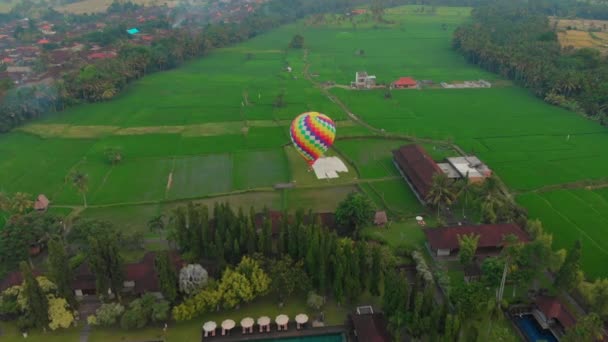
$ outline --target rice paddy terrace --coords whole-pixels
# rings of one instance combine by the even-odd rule
[[[530,217],[539,217],[554,235],[555,247],[569,247],[577,237],[582,239],[584,271],[591,277],[608,275],[601,265],[608,262],[608,242],[603,238],[608,227],[608,159],[602,156],[608,143],[608,131],[596,123],[547,104],[509,83],[466,63],[450,46],[452,31],[468,18],[469,8],[438,8],[436,13],[420,12],[418,6],[390,9],[383,24],[366,21],[364,16],[354,17],[353,22],[333,16],[317,17],[284,27],[234,47],[218,50],[209,56],[172,71],[146,76],[113,101],[72,108],[0,136],[0,190],[11,192],[45,193],[59,210],[82,209],[80,195],[64,178],[74,169],[89,174],[89,205],[82,215],[115,220],[128,229],[143,229],[148,218],[189,199],[204,201],[228,200],[237,205],[293,209],[299,207],[330,211],[351,191],[366,191],[378,204],[407,217],[422,210],[392,166],[390,151],[405,141],[384,139],[378,131],[425,139],[429,151],[439,158],[455,152],[439,149],[440,142],[452,141],[466,151],[479,155],[516,194],[518,201],[529,209]],[[343,156],[351,173],[334,180],[316,180],[289,145],[288,125],[294,116],[309,109],[324,112],[337,121],[338,140],[332,153]],[[384,89],[361,91],[347,89],[357,70],[376,74],[380,83],[389,83],[404,75],[437,83],[484,79],[497,85],[489,89],[449,89],[395,90],[388,99]],[[107,147],[121,147],[124,161],[116,165],[108,164],[103,153]],[[305,36],[305,50],[287,50],[287,46],[296,32]],[[274,184],[296,181],[294,189],[274,190]],[[276,106],[278,94],[283,94],[283,106]]]

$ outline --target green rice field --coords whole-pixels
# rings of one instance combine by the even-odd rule
[[[597,190],[578,189],[574,190],[561,190],[543,193],[536,193],[521,195],[517,198],[518,202],[527,208],[532,218],[539,218],[543,221],[543,225],[553,232],[554,245],[559,248],[571,248],[576,239],[580,239],[583,247],[582,264],[587,275],[593,278],[607,275],[605,266],[608,259],[608,243],[605,238],[608,231],[608,188]]]
[[[428,139],[425,148],[437,160],[456,154],[444,142],[453,142],[467,152],[479,155],[518,196],[518,201],[530,211],[531,216],[541,218],[558,247],[569,247],[577,237],[583,239],[583,267],[590,276],[607,276],[608,248],[601,238],[608,224],[606,190],[576,190],[538,191],[586,181],[606,182],[608,162],[604,155],[608,140],[608,129],[560,108],[553,107],[494,75],[469,64],[449,46],[453,30],[468,19],[470,8],[438,7],[435,14],[413,12],[417,5],[388,9],[385,23],[374,23],[361,16],[341,21],[332,14],[317,22],[307,19],[288,25],[235,46],[217,50],[176,70],[147,75],[112,101],[74,107],[60,113],[54,113],[0,137],[0,191],[45,193],[55,206],[68,211],[82,206],[82,197],[71,185],[66,175],[78,169],[89,176],[87,195],[90,207],[83,212],[83,216],[108,219],[142,231],[151,215],[164,212],[189,199],[208,204],[220,199],[238,205],[283,209],[310,208],[319,211],[331,211],[351,191],[365,191],[379,207],[404,218],[424,211],[392,165],[391,151],[408,141],[407,137]],[[317,180],[291,146],[287,127],[297,114],[312,110],[324,112],[337,122],[337,142],[328,154],[340,156],[350,171],[333,180]],[[366,71],[385,84],[405,75],[432,82],[436,85],[419,90],[393,90],[389,99],[384,89],[359,91],[348,89],[356,71]],[[497,85],[490,89],[440,89],[437,83],[485,79]],[[110,166],[103,153],[107,148],[121,148],[124,161]],[[304,35],[306,50],[287,50],[290,39],[297,33]],[[391,140],[350,119],[347,110],[375,129],[386,131]],[[276,190],[274,185],[293,182],[294,189]],[[283,106],[274,106],[279,94],[283,94]],[[336,85],[321,90],[320,84],[331,81]],[[324,92],[328,92],[341,101],[332,101]],[[294,68],[292,73],[285,71],[286,64]]]

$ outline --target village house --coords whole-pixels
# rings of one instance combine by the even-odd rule
[[[477,157],[475,156],[467,156],[463,157],[452,157],[446,158],[446,163],[439,163],[438,165],[449,178],[454,179],[468,178],[473,183],[482,183],[484,180],[492,175],[492,170]]]
[[[393,162],[404,179],[413,191],[416,196],[421,203],[426,204],[426,198],[431,188],[434,175],[442,172],[438,165],[422,147],[418,145],[413,144],[411,145],[405,145],[393,151]]]
[[[457,256],[459,249],[459,242],[458,237],[464,235],[479,235],[479,237],[476,254],[480,259],[484,257],[498,255],[504,246],[505,238],[510,235],[515,236],[519,242],[525,243],[529,242],[529,237],[518,225],[509,223],[503,224],[494,224],[472,225],[456,226],[424,229],[424,233],[427,241],[427,245],[433,255],[440,257],[448,257]]]
[[[113,51],[107,51],[105,52],[95,52],[88,55],[87,54],[87,59],[92,60],[108,59],[115,58],[117,57],[117,53]]]
[[[161,297],[158,276],[155,267],[156,252],[149,252],[144,255],[143,259],[138,262],[134,263],[125,264],[123,270],[124,279],[122,292],[138,295],[146,293],[152,293]],[[93,295],[97,294],[95,277],[88,264],[84,262],[75,269],[71,285],[72,290],[77,298],[81,298],[88,295]],[[180,270],[184,263],[176,252],[171,252],[171,259],[176,270]]]
[[[364,71],[359,71],[361,72],[356,72],[355,77],[355,81],[351,83],[351,87],[359,89],[370,89],[376,85],[376,76],[374,75],[368,75],[368,73]]]
[[[392,83],[391,87],[395,89],[414,89],[418,88],[418,82],[412,78],[410,77],[402,77]]]
[[[43,194],[39,194],[41,195],[38,195],[37,199],[34,204],[34,209],[37,211],[45,211],[47,210],[50,203],[50,202],[47,197]]]

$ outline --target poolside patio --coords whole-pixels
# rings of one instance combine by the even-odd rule
[[[313,328],[309,325],[303,328],[297,329],[297,324],[294,320],[287,324],[287,330],[277,331],[275,324],[269,332],[260,332],[259,329],[254,328],[252,333],[243,334],[241,329],[233,329],[230,335],[223,336],[219,334],[212,336],[204,337],[204,333],[201,334],[203,342],[210,341],[226,342],[266,340],[276,338],[299,337],[321,335],[327,335],[343,333],[345,334],[349,333],[347,327],[342,325],[338,326],[333,326]]]

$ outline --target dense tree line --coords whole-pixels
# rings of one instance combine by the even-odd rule
[[[10,218],[0,233],[0,278],[4,277],[8,272],[15,270],[19,262],[29,260],[30,247],[44,247],[49,237],[57,234],[62,230],[61,222],[61,218],[53,215],[40,215],[40,213],[34,212],[24,215],[15,215]]]
[[[379,295],[384,267],[383,257],[379,247],[369,247],[367,243],[339,237],[336,232],[328,229],[321,224],[319,216],[301,211],[290,217],[285,212],[279,218],[276,213],[265,211],[261,214],[256,215],[252,207],[247,215],[242,209],[234,211],[228,203],[215,204],[212,216],[206,206],[192,204],[176,208],[172,215],[169,236],[177,245],[185,258],[194,262],[213,259],[222,269],[227,265],[236,263],[244,254],[264,259],[262,264],[273,280],[272,290],[276,292],[279,301],[285,300],[298,286],[301,293],[311,289],[323,294],[331,294],[338,302],[353,301],[368,289],[373,295]],[[302,272],[290,272],[300,268]],[[299,277],[302,273],[306,275],[305,279]]]
[[[539,2],[499,1],[473,9],[473,22],[459,27],[454,34],[453,46],[463,54],[468,61],[510,79],[530,89],[539,97],[543,98],[546,102],[564,107],[577,112],[583,112],[607,125],[608,103],[608,62],[597,50],[591,49],[574,50],[561,48],[555,32],[550,25],[545,11]]]
[[[0,132],[5,132],[22,123],[35,118],[49,111],[60,110],[67,106],[85,102],[93,102],[109,100],[123,90],[127,84],[149,73],[175,68],[188,60],[206,55],[213,49],[241,42],[256,36],[280,25],[292,22],[309,14],[339,11],[343,11],[362,1],[337,0],[297,0],[291,1],[271,0],[239,23],[228,23],[210,24],[201,29],[177,28],[171,30],[169,36],[154,42],[151,46],[137,46],[129,44],[125,31],[126,27],[120,24],[107,27],[102,31],[89,34],[88,39],[103,45],[110,44],[118,40],[122,41],[118,57],[89,64],[66,74],[51,87],[30,86],[7,90],[4,102],[0,106]],[[16,13],[30,8],[28,1],[23,9],[16,9]],[[123,5],[116,4],[111,10],[121,10]],[[151,24],[163,26],[163,21]]]

